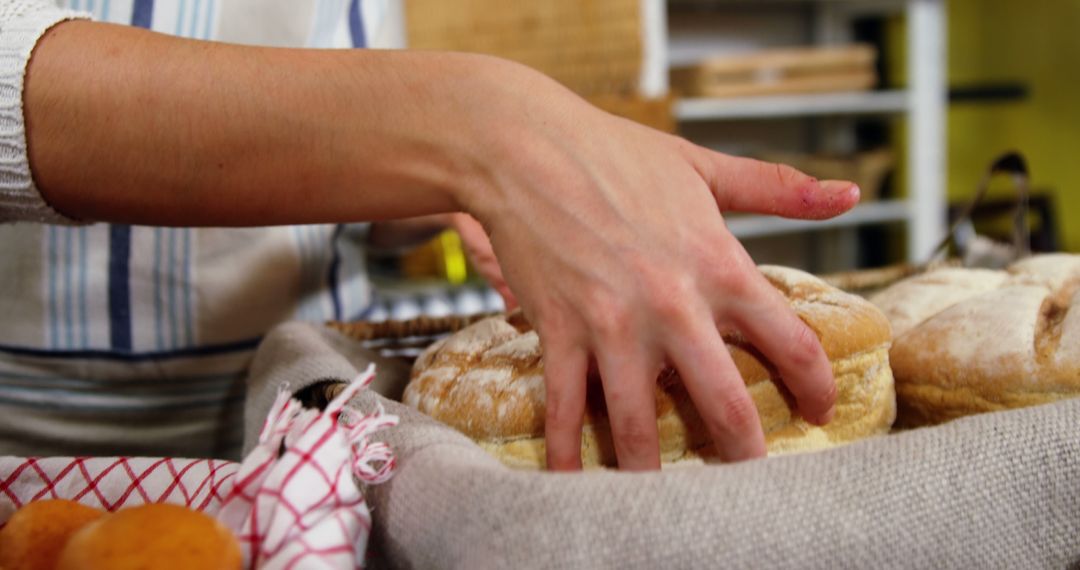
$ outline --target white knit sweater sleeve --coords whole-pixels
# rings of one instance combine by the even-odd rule
[[[61,9],[51,0],[0,0],[0,222],[29,221],[59,224],[71,224],[76,222],[62,215],[47,204],[34,184],[28,158],[23,106],[24,77],[31,54],[39,38],[52,26],[65,20],[90,18],[88,14]]]

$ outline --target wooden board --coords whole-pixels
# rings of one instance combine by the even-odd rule
[[[673,89],[683,95],[699,97],[735,97],[797,93],[863,90],[874,87],[878,81],[874,67],[876,52],[871,46],[854,45],[841,47],[771,50],[742,55],[711,58],[690,66],[673,68],[671,76]]]

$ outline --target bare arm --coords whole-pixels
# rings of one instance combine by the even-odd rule
[[[73,217],[98,220],[184,225],[246,225],[379,219],[459,209],[464,180],[482,179],[480,149],[461,143],[480,139],[468,107],[482,107],[475,94],[490,92],[499,60],[479,56],[355,50],[298,50],[249,47],[181,39],[127,27],[87,22],[58,24],[38,45],[28,72],[25,94],[28,141],[36,182],[54,208]]]

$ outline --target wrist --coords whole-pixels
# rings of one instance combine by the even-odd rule
[[[520,64],[486,55],[458,53],[421,54],[418,61],[421,67],[415,75],[424,84],[406,89],[433,103],[415,117],[424,125],[417,124],[411,131],[427,133],[431,138],[429,151],[421,158],[432,171],[434,186],[461,211],[483,218],[489,210],[498,210],[508,188],[502,177],[507,161],[527,146],[530,134],[520,118],[528,112],[529,83],[538,73]]]
[[[469,165],[465,175],[456,177],[448,189],[462,212],[466,212],[485,224],[502,216],[506,208],[522,197],[512,195],[537,186],[540,180],[551,175],[552,166],[564,162],[565,141],[577,136],[577,122],[567,117],[585,118],[580,114],[584,102],[556,81],[522,64],[494,57],[469,54],[451,54],[460,57],[462,67],[451,81],[459,93],[454,115],[462,120],[452,132],[456,135],[455,145],[463,164]]]

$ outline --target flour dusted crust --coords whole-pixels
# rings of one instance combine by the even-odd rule
[[[888,359],[890,328],[885,316],[870,303],[834,288],[812,276],[793,269],[765,266],[760,270],[773,285],[788,298],[797,314],[817,333],[832,364],[839,390],[835,419],[823,428],[806,423],[790,406],[780,380],[753,348],[734,338],[728,346],[758,408],[771,454],[820,449],[888,431],[895,417],[895,394]],[[414,364],[411,381],[404,394],[404,402],[465,433],[509,466],[533,468],[544,466],[544,403],[543,362],[538,336],[518,315],[485,319],[429,347]],[[710,439],[677,373],[669,368],[657,380],[656,402],[662,461],[668,463],[711,454]],[[601,389],[594,378],[589,385],[582,441],[583,463],[587,466],[616,464]]]
[[[975,269],[943,269],[911,278],[885,290],[871,299],[892,321],[895,339],[889,356],[897,386],[900,425],[915,426],[939,423],[970,414],[1034,405],[1080,395],[1080,311],[1074,310],[1080,302],[1080,256],[1065,254],[1039,255],[1014,264],[1003,271]]]

